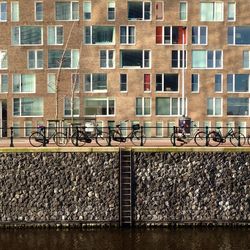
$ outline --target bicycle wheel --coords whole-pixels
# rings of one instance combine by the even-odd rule
[[[222,141],[222,137],[221,136],[218,132],[214,131],[213,131],[209,133],[208,136],[208,142],[209,146],[214,147],[219,146]]]
[[[95,138],[96,142],[99,146],[108,146],[108,143],[109,137],[108,133],[103,132],[102,134],[97,134]]]
[[[121,134],[119,132],[115,131],[112,132],[112,133],[110,145],[115,146],[120,146],[121,142],[123,138]]]
[[[245,144],[246,140],[245,136],[241,133],[239,134],[237,131],[236,134],[235,132],[231,138],[230,136],[230,142],[233,146],[237,147],[238,146],[243,146]]]
[[[176,133],[172,133],[170,137],[170,140],[173,146],[177,146],[178,147],[183,146],[186,142]]]
[[[56,145],[60,147],[63,146],[64,146],[68,143],[68,139],[66,135],[67,134],[65,134],[61,132],[57,132],[54,136],[53,139]]]
[[[196,145],[201,147],[206,146],[206,133],[202,131],[201,131],[197,133],[194,138],[194,143],[195,141]]]
[[[250,135],[249,137],[248,135],[247,140],[248,145],[250,145]]]
[[[146,138],[145,134],[142,134],[141,131],[136,131],[132,133],[131,132],[131,136],[130,139],[133,144],[133,145],[137,146],[141,146],[141,142],[142,143],[142,147],[146,142]]]
[[[39,132],[33,132],[29,137],[29,143],[34,147],[41,147],[43,145],[43,141],[44,139],[43,134],[42,134]]]
[[[71,137],[71,141],[74,146],[78,146],[80,147],[85,145],[86,141],[86,137],[83,132],[75,132]]]

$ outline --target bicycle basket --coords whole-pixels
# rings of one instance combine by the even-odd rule
[[[139,130],[140,129],[140,125],[139,124],[135,124],[133,125],[132,126],[132,130]]]

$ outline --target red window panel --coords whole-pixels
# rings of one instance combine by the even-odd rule
[[[182,44],[183,38],[183,33],[184,35],[184,44],[186,44],[186,40],[187,38],[186,33],[187,35],[186,31],[186,27],[180,26],[178,28],[178,44]]]
[[[156,44],[162,44],[162,26],[157,26],[156,29]]]
[[[150,74],[144,74],[144,91],[150,91],[150,81],[151,83],[150,78]]]

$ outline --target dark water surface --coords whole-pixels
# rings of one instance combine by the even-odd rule
[[[40,249],[44,250],[81,249],[107,249],[116,250],[124,249],[128,250],[130,249],[157,250],[166,249],[173,250],[177,249],[208,250],[250,250],[250,229],[246,228],[186,228],[168,229],[170,228],[140,229],[109,229],[86,229],[82,230],[71,229],[67,230],[45,229],[10,229],[0,230],[0,250],[7,250],[12,249],[25,250],[29,249],[36,250]]]

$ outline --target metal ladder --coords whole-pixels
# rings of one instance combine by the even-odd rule
[[[133,213],[132,209],[133,207],[132,200],[133,202],[132,195],[132,174],[131,149],[121,148],[120,149],[120,226],[123,227],[130,227],[132,226],[133,218]]]

